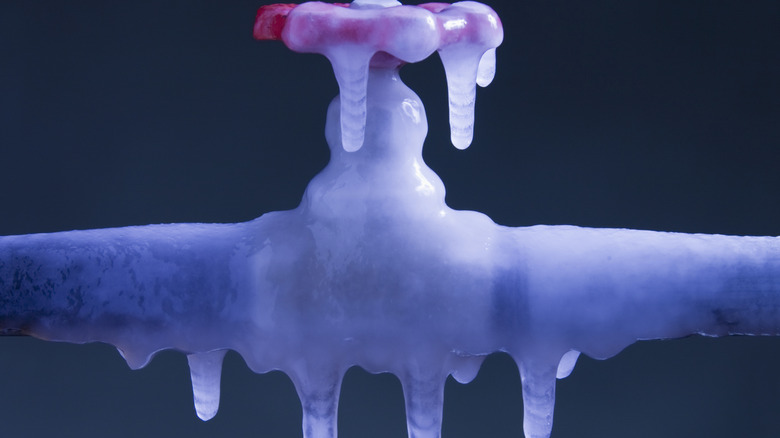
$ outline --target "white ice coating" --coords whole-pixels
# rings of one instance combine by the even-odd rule
[[[280,369],[290,376],[302,401],[304,438],[336,438],[340,384],[346,370],[357,364],[370,372],[392,372],[400,379],[404,393],[409,438],[440,437],[444,383],[449,374],[461,383],[473,380],[486,354],[508,352],[518,364],[522,379],[525,437],[549,438],[552,426],[556,379],[570,374],[580,353],[599,359],[609,358],[637,340],[675,338],[693,334],[720,336],[735,334],[770,335],[780,334],[780,238],[687,234],[564,226],[503,227],[479,212],[451,210],[444,202],[444,184],[422,159],[422,145],[427,132],[426,113],[418,97],[400,81],[396,65],[368,68],[363,148],[348,153],[343,146],[343,102],[336,97],[328,109],[326,136],[332,154],[328,166],[309,183],[300,205],[294,210],[268,213],[254,220],[236,224],[178,224],[0,237],[0,332],[17,331],[44,339],[81,343],[99,341],[116,345],[132,368],[143,367],[159,350],[172,349],[188,354],[197,416],[208,420],[217,412],[222,358],[226,350],[236,350],[256,373]]]

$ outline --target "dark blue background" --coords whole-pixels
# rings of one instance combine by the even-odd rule
[[[445,78],[438,59],[404,68],[404,78],[425,102],[431,127],[424,156],[448,187],[447,201],[453,208],[480,210],[504,225],[558,224],[731,234],[780,235],[780,4],[776,1],[667,0],[623,1],[499,0],[491,4],[503,19],[506,35],[494,84],[478,93],[475,143],[465,153],[448,143]],[[328,160],[323,134],[325,108],[338,89],[323,57],[290,53],[282,44],[253,42],[250,31],[258,1],[43,1],[5,0],[0,11],[0,235],[171,222],[232,222],[249,220],[267,211],[296,207],[306,183]],[[23,338],[0,338],[0,434],[5,437],[92,436],[299,437],[300,407],[289,379],[279,373],[253,375],[236,354],[228,355],[224,371],[222,408],[215,419],[204,424],[194,416],[185,357],[173,352],[163,353],[142,371],[130,371],[111,346],[50,344]],[[692,339],[639,343],[605,363],[583,357],[571,377],[559,383],[554,437],[775,437],[780,435],[780,341],[772,338]],[[493,355],[473,384],[447,383],[444,438],[521,436],[520,380],[509,358]],[[355,368],[346,379],[341,406],[340,437],[399,437],[405,434],[400,384],[391,376],[369,376]]]

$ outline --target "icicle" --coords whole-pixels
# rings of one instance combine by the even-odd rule
[[[138,348],[130,348],[126,346],[119,347],[118,345],[117,350],[121,356],[132,370],[137,370],[146,366],[151,360],[155,353],[141,354]]]
[[[492,48],[484,53],[479,63],[476,82],[481,87],[487,87],[494,79],[496,72],[496,49]]]
[[[408,438],[440,438],[441,429],[443,409],[444,377],[437,374],[431,375],[422,375],[418,372],[407,373],[401,380],[404,394],[407,420]]]
[[[520,368],[524,409],[523,426],[525,438],[549,438],[552,428],[555,399],[556,367],[532,362],[528,363],[526,360],[520,362]]]
[[[449,108],[449,117],[451,132],[451,140],[454,146],[462,150],[467,148],[471,143],[473,139],[474,111],[476,92],[476,81],[479,62],[479,55],[463,53],[463,48],[452,47],[439,50],[439,54],[444,66],[448,86]]]
[[[288,373],[293,380],[300,399],[303,413],[302,423],[303,433],[303,438],[337,438],[337,413],[341,384],[344,373],[320,364],[315,368],[304,366],[298,367],[294,372]]]
[[[366,103],[369,63],[375,52],[357,47],[339,47],[329,51],[327,55],[332,65],[340,90],[340,111],[342,147],[349,152],[358,151],[363,145],[367,112]]]
[[[558,366],[556,376],[558,379],[562,379],[568,377],[572,372],[580,355],[580,352],[575,350],[570,350],[562,356]]]
[[[503,31],[496,14],[489,7],[475,2],[466,1],[456,3],[441,11],[438,15],[445,33],[442,37],[443,44],[438,51],[445,70],[448,85],[451,139],[453,145],[460,149],[466,149],[471,143],[473,138],[474,112],[476,93],[476,85],[485,86],[489,84],[495,75],[495,49],[503,40]]]
[[[209,420],[215,416],[219,408],[220,394],[220,384],[222,365],[226,350],[217,350],[212,352],[191,354],[187,356],[190,370],[194,402],[195,407],[198,417],[204,421]]]

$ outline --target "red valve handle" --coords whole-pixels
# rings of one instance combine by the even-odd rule
[[[273,4],[260,7],[257,13],[253,31],[254,38],[258,40],[282,40],[287,44],[283,34],[292,10],[302,6],[306,9],[307,32],[312,40],[316,39],[319,44],[325,43],[326,39],[330,42],[364,42],[367,33],[385,31],[400,28],[395,25],[400,17],[407,17],[415,15],[415,8],[433,13],[435,28],[440,40],[436,50],[459,41],[481,42],[496,48],[503,36],[502,26],[496,14],[485,15],[482,10],[478,11],[457,6],[465,5],[474,2],[444,3],[427,3],[414,6],[403,6],[404,13],[400,14],[392,8],[382,9],[352,9],[349,17],[333,17],[331,14],[342,8],[349,8],[349,3],[332,3],[311,2],[302,4]],[[330,15],[330,20],[323,18]],[[411,31],[406,27],[405,32]]]

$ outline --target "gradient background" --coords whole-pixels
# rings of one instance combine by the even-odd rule
[[[445,182],[450,207],[483,211],[503,225],[559,224],[727,234],[780,235],[780,3],[775,0],[624,1],[497,0],[490,3],[503,19],[506,34],[494,85],[478,92],[475,143],[463,153],[449,145],[444,75],[438,58],[404,68],[403,76],[427,106],[430,128],[424,157]],[[324,57],[291,53],[280,43],[257,43],[250,38],[254,13],[263,2],[236,0],[48,1],[3,0],[0,10],[0,235],[173,222],[232,222],[249,220],[267,211],[295,208],[307,182],[329,158],[323,136],[325,108],[338,89]],[[279,372],[255,376],[237,354],[229,354],[224,367],[222,407],[216,418],[204,424],[194,415],[185,356],[172,352],[161,353],[146,369],[131,372],[111,346],[46,343],[22,337],[0,339],[0,434],[4,437],[92,436],[97,437],[300,437],[300,406],[289,379]],[[638,343],[606,362],[582,358],[570,379],[559,382],[554,437],[780,437],[780,338],[691,339]],[[521,437],[522,408],[516,367],[506,356],[494,355],[471,385],[447,384],[443,437]],[[400,384],[390,375],[373,376],[354,368],[345,379],[340,414],[340,437],[403,437],[405,430]]]

